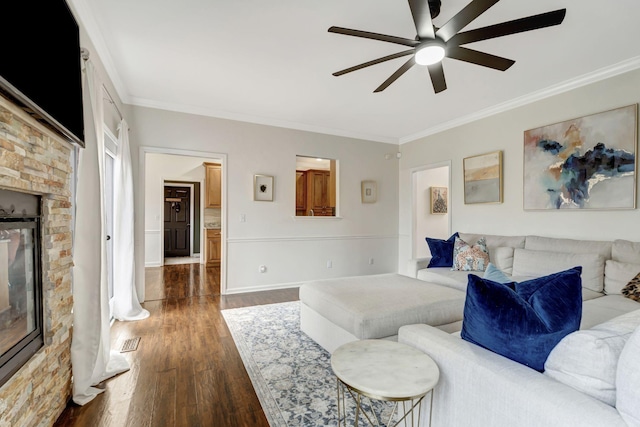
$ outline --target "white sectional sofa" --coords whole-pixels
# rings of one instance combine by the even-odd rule
[[[621,240],[602,242],[548,238],[536,236],[495,236],[485,235],[492,261],[516,281],[547,274],[577,265],[583,266],[583,310],[581,330],[565,338],[549,356],[548,364],[557,350],[571,352],[574,356],[560,356],[566,366],[541,373],[459,338],[459,334],[449,334],[425,324],[402,326],[397,340],[422,350],[435,360],[441,371],[440,380],[435,390],[432,427],[476,426],[480,427],[543,426],[640,426],[640,421],[632,417],[623,417],[614,402],[606,403],[581,389],[580,384],[618,395],[616,402],[624,402],[632,394],[636,407],[640,407],[639,392],[620,391],[597,375],[632,377],[629,373],[617,372],[618,358],[634,328],[640,336],[640,304],[621,295],[621,288],[640,271],[640,244]],[[414,261],[416,278],[458,289],[465,289],[467,273],[443,268],[426,268],[429,259]],[[460,233],[460,238],[474,244],[480,236]],[[637,363],[630,371],[640,372]],[[426,418],[421,425],[428,425]]]
[[[300,289],[301,311],[301,329],[331,352],[345,342],[368,338],[396,339],[419,349],[430,355],[441,368],[440,381],[435,390],[432,426],[436,427],[499,426],[627,426],[640,427],[624,419],[616,408],[558,380],[461,339],[459,333],[469,272],[453,271],[446,267],[426,268],[429,262],[429,258],[411,261],[413,278],[393,274],[329,280],[305,284]],[[481,237],[485,237],[491,262],[517,282],[582,265],[583,303],[581,330],[597,329],[599,325],[640,309],[640,304],[620,294],[623,286],[640,271],[640,244],[619,240],[609,242],[552,238],[537,236],[506,236],[459,233],[461,239],[473,245]]]
[[[640,269],[634,273],[633,266],[640,266],[640,244],[623,240],[607,241],[599,241],[564,239],[535,236],[506,236],[459,233],[460,238],[469,243],[476,243],[479,238],[485,237],[491,262],[515,281],[520,281],[535,277],[539,277],[579,265],[583,267],[581,278],[583,283],[583,311],[581,329],[589,328],[617,316],[640,308],[640,304],[621,295],[621,289]],[[446,267],[427,268],[430,258],[411,260],[411,267],[414,277],[427,282],[460,290],[466,291],[468,271],[453,271]],[[475,272],[482,277],[482,272]]]

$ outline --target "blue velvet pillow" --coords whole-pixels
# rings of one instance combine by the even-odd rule
[[[550,352],[562,338],[572,332],[578,330],[582,314],[581,275],[582,267],[575,267],[568,270],[519,283],[513,282],[503,284],[469,274],[461,338],[539,371],[544,371],[544,364]]]
[[[496,267],[493,263],[489,263],[483,275],[483,278],[491,281],[505,284],[513,281],[509,278],[506,274]]]
[[[455,240],[458,236],[458,231],[449,238],[450,239],[445,240],[429,238],[425,238],[430,250],[432,257],[427,268],[438,267],[452,267],[453,263],[453,255]]]

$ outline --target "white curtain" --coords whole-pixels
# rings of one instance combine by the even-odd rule
[[[80,405],[86,404],[104,390],[93,387],[106,379],[129,369],[129,364],[121,354],[110,351],[110,326],[106,255],[106,239],[104,190],[104,149],[102,83],[96,74],[91,62],[86,60],[84,70],[84,112],[88,126],[85,132],[86,147],[80,150],[77,178],[76,197],[76,218],[74,236],[73,296],[74,300],[73,314],[74,318],[71,351],[73,382],[73,401]]]
[[[136,291],[135,282],[134,235],[134,207],[133,180],[127,123],[123,118],[119,126],[118,147],[118,155],[115,162],[114,185],[115,192],[114,221],[114,295],[113,314],[116,319],[123,321],[141,320],[149,317],[149,312],[141,307]]]

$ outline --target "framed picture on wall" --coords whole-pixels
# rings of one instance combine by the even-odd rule
[[[636,205],[637,104],[618,108],[528,130],[524,132],[524,210],[588,209],[634,209]]]
[[[448,214],[448,191],[447,187],[430,187],[430,214]]]
[[[463,159],[464,182],[464,203],[469,204],[492,203],[502,203],[502,151],[497,151],[491,153],[470,157]]]
[[[254,175],[254,201],[273,201],[273,190],[274,180],[273,176],[264,175],[260,175],[256,174],[258,175]]]
[[[366,180],[361,182],[361,197],[362,203],[375,203],[377,199],[377,185],[376,181]]]

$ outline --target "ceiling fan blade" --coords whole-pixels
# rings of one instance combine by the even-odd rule
[[[409,4],[415,25],[417,32],[417,34],[420,39],[427,38],[431,39],[435,38],[435,33],[432,21],[430,8],[427,0],[409,0]]]
[[[457,46],[447,47],[447,57],[451,58],[502,71],[506,70],[513,65],[515,61],[505,58],[467,48]]]
[[[394,59],[413,54],[415,51],[415,49],[408,50],[397,53],[366,62],[346,69],[333,73],[334,76],[339,76],[364,68],[384,62]]]
[[[442,62],[440,62],[435,64],[427,66],[432,83],[435,93],[441,92],[447,89]]]
[[[566,16],[566,9],[560,9],[554,11],[527,17],[518,19],[457,34],[449,40],[452,45],[460,45],[483,40],[544,28],[561,24]]]
[[[474,0],[454,16],[435,33],[446,42],[462,29],[500,0]]]
[[[395,72],[377,88],[374,91],[375,94],[384,90],[402,75],[407,71],[414,65],[415,65],[415,61],[413,57],[412,57]]]
[[[409,39],[393,36],[357,30],[340,27],[333,26],[328,29],[329,32],[334,33],[353,36],[382,41],[397,44],[413,47],[417,46],[421,42],[415,40]]]

